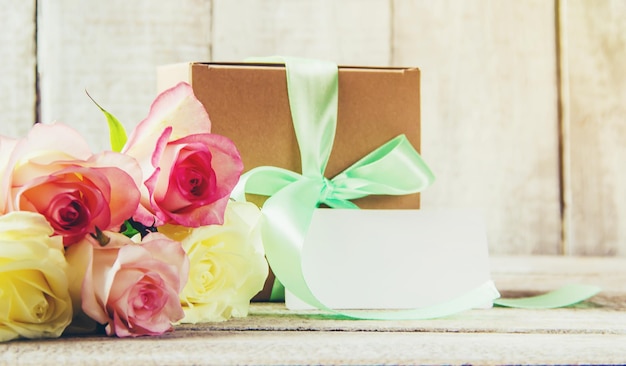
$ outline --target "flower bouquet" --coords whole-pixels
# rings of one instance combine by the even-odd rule
[[[120,122],[102,108],[110,127],[111,150],[93,154],[82,136],[65,124],[35,124],[25,138],[17,139],[0,136],[0,313],[0,342],[18,338],[40,338],[59,337],[63,332],[92,331],[104,326],[106,334],[120,337],[163,334],[179,322],[222,321],[234,316],[246,316],[250,299],[262,288],[268,272],[257,224],[261,213],[254,204],[231,201],[230,194],[238,181],[243,168],[238,150],[229,138],[211,133],[210,117],[187,83],[181,83],[159,95],[152,105],[148,116],[127,136]]]

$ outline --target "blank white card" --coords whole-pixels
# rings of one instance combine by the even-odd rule
[[[413,210],[388,210],[316,209],[304,245],[302,256],[303,273],[312,292],[326,306],[336,309],[409,309],[430,306],[455,298],[482,285],[491,280],[488,259],[488,248],[484,223],[481,215],[477,210],[461,209]],[[291,293],[286,293],[286,306],[291,309],[310,308]],[[485,304],[490,304],[493,299],[485,299]]]

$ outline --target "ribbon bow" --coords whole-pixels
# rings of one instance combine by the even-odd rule
[[[321,204],[334,208],[359,208],[349,200],[371,195],[402,195],[419,192],[434,182],[434,175],[403,134],[395,137],[331,179],[327,179],[324,174],[335,136],[338,100],[338,70],[336,64],[314,60],[278,57],[261,59],[260,61],[285,64],[289,100],[293,124],[301,155],[302,174],[272,166],[257,167],[243,174],[232,196],[238,200],[245,200],[245,193],[269,196],[263,206],[263,219],[261,228],[267,260],[278,280],[292,293],[310,305],[354,318],[381,319],[409,319],[432,318],[452,314],[484,304],[486,298],[491,300],[499,295],[493,284],[487,284],[446,303],[427,308],[388,312],[337,312],[322,304],[308,287],[301,263],[304,240],[315,209]]]

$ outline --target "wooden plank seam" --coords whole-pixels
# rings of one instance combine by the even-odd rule
[[[566,8],[566,1],[560,0],[555,0],[556,53],[557,67],[557,113],[559,133],[558,149],[559,167],[559,195],[561,212],[561,232],[560,255],[569,255],[569,242],[571,239],[571,174],[570,166],[571,162],[570,155],[570,127],[569,108],[570,104],[569,87],[569,72],[567,56]]]

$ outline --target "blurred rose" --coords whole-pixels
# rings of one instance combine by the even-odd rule
[[[232,141],[225,137],[210,133],[211,124],[207,112],[193,94],[191,86],[185,83],[181,83],[159,95],[153,104],[147,118],[138,125],[131,135],[123,151],[138,160],[145,178],[145,187],[141,187],[142,197],[141,206],[134,218],[146,225],[169,223],[193,227],[222,223],[225,208],[231,192],[236,184],[242,171],[243,167],[239,153]]]
[[[120,337],[150,335],[158,335],[172,329],[172,323],[180,320],[185,315],[178,300],[179,294],[187,280],[189,268],[188,259],[179,242],[174,241],[161,234],[156,233],[148,234],[139,245],[121,234],[112,232],[104,232],[104,236],[110,240],[104,247],[92,238],[86,238],[69,249],[74,255],[70,257],[70,266],[77,262],[88,263],[82,286],[82,308],[85,314],[102,324],[106,324],[107,335],[116,335]]]
[[[0,215],[5,213],[7,204],[8,194],[2,194],[8,192],[10,185],[10,174],[8,174],[8,166],[11,155],[17,143],[17,140],[7,137],[0,135]]]
[[[4,178],[4,190],[10,198],[6,203],[6,211],[30,211],[42,213],[53,227],[55,234],[64,236],[64,245],[73,244],[87,234],[96,232],[96,227],[101,230],[117,230],[124,221],[135,213],[139,203],[140,195],[137,187],[141,181],[140,168],[133,158],[118,153],[106,152],[96,155],[91,154],[83,138],[74,130],[61,124],[37,125],[32,128],[27,138],[19,141],[9,159],[7,166],[8,172]]]
[[[29,212],[12,212],[0,217],[0,342],[22,337],[29,338],[48,338],[60,336],[72,318],[72,303],[68,289],[67,266],[60,237],[49,237],[54,232],[43,216]]]
[[[92,245],[73,245],[66,248],[65,253],[66,260],[69,264],[67,272],[69,284],[69,290],[72,301],[73,315],[72,321],[63,334],[78,334],[93,333],[97,331],[98,327],[98,323],[85,314],[82,310],[82,284],[88,265],[87,259],[91,257]]]
[[[226,210],[224,224],[205,226],[190,230],[186,228],[168,225],[158,229],[171,237],[180,240],[190,259],[190,271],[189,280],[180,297],[185,313],[184,323],[193,323],[211,321],[222,321],[234,317],[246,316],[251,298],[262,289],[268,273],[268,269],[257,224],[260,217],[259,209],[253,204],[230,201]]]

